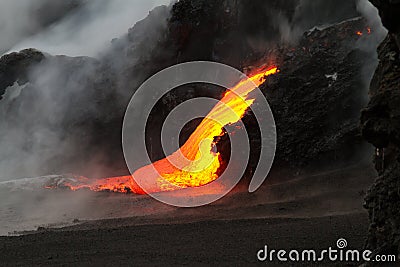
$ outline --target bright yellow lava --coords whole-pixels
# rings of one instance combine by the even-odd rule
[[[223,135],[223,127],[240,121],[248,109],[253,103],[255,99],[248,99],[248,95],[260,85],[264,82],[267,77],[280,71],[276,66],[265,71],[260,72],[244,80],[228,91],[221,100],[204,119],[192,134],[187,141],[178,151],[167,157],[148,166],[143,167],[133,174],[134,179],[145,185],[147,193],[173,190],[181,188],[196,187],[208,184],[216,180],[218,177],[217,171],[221,166],[221,159],[220,154],[215,152],[214,138]],[[134,181],[132,187],[139,191]]]

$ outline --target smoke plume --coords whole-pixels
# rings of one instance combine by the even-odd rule
[[[51,25],[58,22],[74,11],[80,8],[84,4],[84,0],[67,0],[63,1],[41,0],[21,0],[17,1],[5,0],[0,0],[0,54],[2,54],[25,39],[41,32]]]
[[[58,57],[47,56],[44,61],[29,70],[27,81],[17,80],[15,84],[7,88],[0,105],[0,181],[26,177],[32,177],[64,171],[72,171],[68,163],[81,156],[86,160],[72,169],[78,170],[88,168],[94,176],[104,171],[101,167],[106,165],[102,152],[97,150],[100,144],[87,136],[94,136],[93,131],[103,131],[98,126],[98,121],[107,122],[111,113],[123,112],[124,105],[117,101],[112,103],[117,87],[112,79],[112,70],[106,69],[98,60],[85,57],[69,58],[64,56]],[[58,19],[50,26],[15,46],[13,50],[30,47],[54,54],[81,55],[95,55],[100,54],[111,46],[111,38],[125,36],[129,28],[146,16],[153,6],[163,3],[167,4],[169,0],[144,1],[140,0],[90,1],[81,2],[81,6],[68,15]],[[14,24],[5,30],[13,32],[14,41],[26,37],[29,24],[35,24],[38,20],[33,19],[32,8],[49,4],[45,0],[25,1],[2,1],[0,3],[0,13],[9,8],[10,13],[17,12],[26,19],[20,21],[9,18]],[[115,132],[115,139],[119,139],[120,128],[110,132]],[[86,143],[91,150],[82,147],[81,143]],[[159,17],[160,24],[167,19]],[[147,40],[149,45],[152,40]],[[63,163],[67,168],[62,167]]]
[[[7,36],[5,43],[0,44],[0,52],[12,46],[11,51],[18,51],[27,48],[33,48],[53,54],[59,54],[73,56],[83,55],[88,56],[95,56],[109,45],[111,40],[124,34],[128,28],[132,27],[136,22],[144,18],[153,7],[163,4],[168,4],[170,0],[152,0],[148,1],[138,0],[117,0],[113,1],[103,0],[57,1],[58,5],[53,4],[53,9],[61,10],[74,4],[80,7],[69,14],[55,19],[47,19],[55,22],[40,31],[39,25],[43,24],[38,20],[45,14],[50,13],[47,6],[51,2],[55,1],[46,0],[26,0],[18,1],[0,0],[1,19],[5,22],[6,27],[0,32],[1,36]],[[16,17],[20,18],[17,20],[13,19]]]

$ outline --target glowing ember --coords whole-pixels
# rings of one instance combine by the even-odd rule
[[[66,182],[62,185],[74,191],[85,189],[88,189],[92,191],[107,191],[114,192],[127,193],[131,192],[130,185],[129,187],[131,176],[122,176],[120,177],[108,178],[92,180],[84,177],[75,178],[76,182],[72,181]]]
[[[233,88],[226,92],[224,96],[220,101],[203,120],[189,138],[187,142],[176,152],[166,158],[144,167],[136,171],[133,175],[134,179],[130,176],[103,179],[92,181],[86,178],[78,179],[76,184],[66,183],[63,185],[73,190],[86,189],[96,191],[131,192],[141,194],[145,193],[134,181],[140,181],[140,184],[146,184],[147,193],[155,192],[168,191],[191,187],[199,187],[210,183],[218,179],[218,171],[221,167],[223,162],[220,154],[216,150],[215,138],[224,134],[224,126],[230,125],[240,121],[250,106],[254,103],[255,99],[248,99],[248,95],[266,80],[267,76],[275,74],[279,71],[277,67],[271,67],[266,70],[260,71],[253,75],[250,75],[250,81],[246,79],[240,82]]]
[[[361,31],[357,31],[356,34],[359,36],[363,36],[365,32],[365,30]],[[371,28],[369,27],[368,28],[367,26],[366,31],[369,36],[372,32]]]

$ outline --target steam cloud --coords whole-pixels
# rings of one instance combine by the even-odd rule
[[[69,192],[42,191],[45,184],[64,178],[64,176],[42,176],[49,174],[62,172],[62,162],[76,160],[78,150],[87,135],[82,124],[93,123],[100,118],[105,121],[109,118],[105,114],[113,112],[122,104],[114,103],[105,107],[97,102],[96,95],[105,100],[103,88],[110,90],[106,80],[96,76],[102,67],[97,59],[85,57],[71,58],[63,57],[49,57],[40,64],[29,70],[27,83],[21,82],[7,88],[0,103],[0,204],[0,235],[5,235],[15,230],[35,230],[38,226],[70,223],[76,218],[96,219],[116,216],[110,208],[94,209],[88,204],[92,201],[90,193],[82,192],[73,195]],[[146,16],[153,7],[162,4],[169,4],[169,0],[114,0],[66,0],[62,1],[46,0],[0,0],[0,54],[32,47],[52,54],[92,56],[99,56],[111,47],[111,39],[124,36],[135,23]],[[95,150],[88,152],[94,155],[86,162],[82,162],[82,168],[89,166],[102,174],[102,154],[96,152],[96,144],[89,144]],[[139,204],[136,210],[125,209],[125,213],[117,216],[128,216],[128,214],[143,213]],[[167,18],[159,17],[160,25]],[[19,179],[20,178],[41,176],[38,178]],[[148,43],[153,39],[147,38]],[[154,26],[150,24],[145,28]]]
[[[39,50],[48,52],[52,54],[60,54],[72,56],[95,56],[107,47],[112,39],[122,35],[138,21],[144,18],[153,7],[165,4],[169,4],[170,0],[113,0],[115,1],[101,0],[57,1],[56,7],[53,0],[24,0],[18,1],[0,0],[0,14],[1,22],[6,26],[0,28],[0,33],[2,42],[0,45],[0,52],[12,47],[10,51],[18,51],[27,48],[33,47]],[[53,9],[64,9],[72,5],[81,5],[79,8],[67,16],[56,19],[55,23],[40,31],[40,18],[45,14],[37,14],[37,11],[49,4],[49,2],[53,2]],[[49,10],[43,10],[46,14]],[[38,32],[32,36],[29,35]]]
[[[365,86],[365,90],[366,94],[363,96],[367,104],[368,100],[368,92],[370,85],[372,79],[379,62],[377,51],[378,46],[384,39],[387,35],[388,31],[384,27],[380,18],[379,13],[376,7],[371,4],[368,0],[357,0],[357,9],[366,20],[373,33],[368,36],[368,40],[361,40],[358,44],[358,48],[364,51],[370,55],[368,59],[365,63],[361,73],[363,80],[363,85]]]
[[[336,0],[297,0],[294,13],[292,17],[281,16],[283,14],[275,14],[275,20],[279,28],[282,40],[291,43],[296,42],[304,32],[318,26],[327,26],[335,24],[345,20],[353,18],[357,15],[356,4],[355,0],[340,1]]]
[[[358,10],[368,22],[369,25],[373,31],[374,34],[371,36],[375,39],[368,43],[373,47],[370,48],[376,50],[377,46],[381,43],[387,34],[388,32],[384,27],[380,18],[378,10],[375,6],[371,5],[373,4],[367,0],[358,0],[357,4],[357,8]]]
[[[48,26],[61,20],[71,12],[81,6],[84,0],[66,0],[62,1],[42,0],[21,0],[17,1],[5,0],[0,0],[0,54],[2,54],[23,40],[42,31]]]
[[[36,21],[31,14],[31,10],[33,6],[37,5],[42,1],[38,0],[22,0],[18,1],[0,0],[0,34],[1,38],[0,45],[0,53],[4,52],[13,46],[23,38],[36,30],[38,26]],[[19,20],[15,20],[16,17]]]
[[[73,158],[77,148],[84,139],[85,134],[79,125],[86,120],[94,120],[100,116],[99,106],[96,102],[96,94],[106,94],[106,92],[98,92],[95,83],[96,77],[92,77],[101,68],[95,59],[83,58],[69,59],[64,57],[50,59],[31,70],[29,76],[29,83],[22,85],[16,83],[7,89],[0,103],[0,181],[18,178],[31,177],[52,173],[53,168],[56,173],[62,158]],[[28,0],[14,1],[0,0],[0,12],[8,15],[0,18],[8,22],[1,29],[2,50],[21,39],[26,39],[13,47],[13,51],[31,47],[54,54],[80,55],[91,56],[100,54],[110,47],[112,38],[123,36],[139,20],[145,17],[152,8],[160,4],[168,4],[169,0],[144,1],[140,0],[117,0],[113,1],[101,0],[73,1],[80,4],[67,15],[61,12],[61,17],[53,19],[54,23],[43,29],[35,12],[54,1],[46,0]],[[102,155],[93,151],[92,162],[81,163],[89,166],[101,161]],[[57,1],[57,5],[52,8],[65,8],[68,1]],[[91,85],[86,85],[89,78]],[[9,43],[2,42],[9,39]],[[80,132],[78,136],[73,132]],[[103,110],[103,115],[108,112]],[[32,36],[33,32],[39,32]]]

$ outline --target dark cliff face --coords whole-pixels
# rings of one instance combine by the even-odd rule
[[[379,56],[380,62],[372,81],[370,90],[371,100],[367,108],[363,111],[362,116],[363,136],[372,144],[378,148],[387,148],[392,145],[398,146],[400,143],[400,138],[398,130],[400,126],[399,123],[398,104],[400,93],[399,87],[400,75],[400,66],[399,51],[393,37],[390,33],[379,47]]]
[[[2,99],[2,95],[4,94],[7,87],[11,86],[16,82],[23,84],[28,81],[28,75],[29,71],[42,61],[45,57],[42,53],[38,51],[33,49],[28,49],[30,50],[25,50],[18,53],[14,53],[7,55],[3,56],[0,61],[0,100]]]
[[[126,36],[113,41],[109,50],[100,59],[56,57],[30,50],[4,57],[0,60],[0,92],[16,82],[27,85],[18,98],[7,104],[7,112],[3,118],[9,125],[16,125],[25,132],[34,134],[39,127],[46,127],[56,132],[62,132],[57,137],[63,145],[53,148],[50,140],[41,140],[44,147],[40,167],[34,175],[71,172],[89,176],[106,176],[122,174],[126,171],[121,148],[121,129],[125,108],[137,87],[147,78],[159,70],[177,63],[192,60],[211,60],[229,64],[240,69],[255,67],[264,64],[278,64],[282,71],[261,88],[273,107],[279,132],[277,166],[299,170],[307,167],[347,163],[359,160],[365,146],[358,133],[359,110],[366,104],[361,96],[364,87],[359,72],[374,56],[357,48],[358,43],[369,36],[358,37],[357,30],[366,32],[366,23],[362,20],[350,21],[324,29],[303,33],[307,28],[298,25],[316,23],[307,21],[307,16],[314,11],[314,5],[305,5],[300,13],[297,9],[298,1],[205,1],[183,0],[174,5],[171,10],[166,7],[160,7],[151,12],[147,18],[133,27]],[[342,1],[351,7],[347,12],[318,18],[320,24],[339,22],[346,18],[359,16],[352,1]],[[290,29],[303,29],[301,35],[289,46],[284,38],[279,19],[284,17],[291,24]],[[24,151],[35,151],[35,135],[28,135],[22,141]],[[37,99],[43,99],[43,87],[47,90],[46,99],[52,104],[50,109]],[[172,103],[167,102],[167,107],[159,107],[159,114],[171,108]],[[217,89],[207,95],[219,98],[221,92]],[[249,115],[245,119],[250,127],[256,127]],[[35,123],[24,123],[25,114],[30,114],[29,118]],[[317,6],[327,2],[315,1]],[[253,145],[257,149],[257,135]],[[204,86],[197,89],[204,92]],[[300,14],[308,14],[304,18]]]
[[[400,254],[400,196],[399,192],[400,180],[400,101],[400,27],[398,20],[400,13],[400,2],[396,0],[382,1],[376,0],[371,2],[377,6],[385,27],[389,30],[389,34],[380,46],[378,50],[380,62],[371,84],[370,93],[370,102],[362,113],[361,121],[363,137],[376,147],[375,163],[380,176],[367,194],[365,207],[369,210],[371,224],[368,242],[368,247],[378,253],[387,252]]]
[[[398,0],[371,0],[371,1],[378,9],[383,23],[386,28],[392,33],[400,33],[400,25],[398,21],[398,17],[400,10],[400,1]]]
[[[298,46],[292,50],[288,49],[279,57],[282,65],[280,74],[274,79],[264,85],[264,89],[274,112],[278,130],[278,141],[277,162],[284,160],[287,164],[300,168],[316,168],[347,166],[362,159],[369,147],[363,142],[358,127],[360,110],[366,102],[365,95],[366,89],[361,72],[365,65],[372,61],[370,53],[357,48],[357,44],[360,40],[357,31],[366,31],[368,25],[361,19],[347,22],[322,30],[315,30],[304,35]]]
[[[326,162],[338,164],[348,164],[361,158],[359,154],[365,154],[366,145],[361,139],[358,128],[360,110],[366,103],[363,95],[367,91],[360,74],[361,70],[374,56],[357,48],[360,41],[357,31],[367,32],[367,26],[363,20],[352,21],[322,30],[316,30],[303,35],[304,31],[316,24],[338,23],[345,19],[359,16],[354,1],[343,1],[344,12],[340,8],[325,16],[314,14],[325,5],[338,4],[332,1],[303,1],[306,5],[298,7],[299,1],[202,1],[184,0],[173,6],[166,30],[161,30],[163,36],[152,50],[152,56],[139,59],[140,64],[127,68],[124,75],[133,75],[138,71],[143,74],[143,65],[149,74],[175,63],[197,60],[210,60],[224,63],[243,70],[265,64],[278,64],[283,71],[271,80],[275,81],[262,88],[270,102],[277,120],[279,135],[277,165],[298,169]],[[293,35],[298,34],[295,29],[301,29],[301,34],[292,45],[287,45],[287,40],[283,40],[282,18],[286,19]],[[251,116],[245,118],[253,132],[254,150],[259,144]],[[140,36],[140,28],[137,24],[130,32],[130,36]],[[220,91],[207,95],[217,98],[221,98]],[[160,158],[163,154],[155,152],[154,158]],[[125,47],[132,47],[131,38]],[[132,55],[132,50],[128,49],[128,54]],[[160,9],[153,13],[164,11]],[[308,18],[313,14],[313,20]],[[160,108],[159,113],[164,113]],[[253,155],[255,162],[257,157]]]

